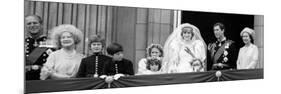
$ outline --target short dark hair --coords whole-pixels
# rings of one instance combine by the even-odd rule
[[[93,35],[89,37],[89,48],[93,42],[100,42],[102,45],[103,48],[105,46],[104,39],[99,36],[101,35]]]
[[[123,47],[119,44],[117,43],[114,43],[110,44],[107,48],[107,53],[111,55],[113,55],[118,52],[123,51]]]
[[[159,67],[158,68],[158,72],[161,68],[161,60],[157,59],[147,59],[147,63],[146,66],[147,64],[146,68],[149,70],[151,70],[150,67],[152,65],[158,65]]]
[[[44,23],[43,22],[42,18],[39,16],[34,14],[30,14],[32,15],[28,15],[24,17],[26,18],[30,16],[37,18],[40,24]]]
[[[215,23],[213,27],[218,26],[220,26],[218,27],[222,30],[225,30],[225,27],[223,23],[219,22],[218,22],[216,23]]]

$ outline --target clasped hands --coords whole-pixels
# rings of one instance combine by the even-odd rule
[[[38,65],[29,65],[25,66],[26,71],[35,70],[41,69],[40,68],[40,66]]]
[[[102,75],[100,77],[101,79],[105,79],[106,84],[107,83],[111,83],[115,80],[117,80],[121,77],[126,76],[123,74],[116,74],[112,76]]]

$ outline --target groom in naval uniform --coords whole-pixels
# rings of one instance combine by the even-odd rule
[[[208,47],[208,57],[207,70],[229,70],[236,69],[236,62],[238,53],[237,52],[236,47],[234,43],[235,42],[231,40],[226,38],[224,34],[225,30],[225,26],[221,23],[217,23],[213,25],[214,33],[214,34],[217,40],[217,41],[214,42],[209,44]]]

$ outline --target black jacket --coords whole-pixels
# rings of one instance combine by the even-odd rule
[[[82,59],[77,75],[77,77],[93,77],[96,72],[97,72],[98,76],[100,76],[101,75],[104,68],[104,64],[106,61],[111,60],[111,57],[98,53],[94,54],[88,57]],[[96,61],[97,58],[97,63]],[[96,68],[97,66],[97,70]]]
[[[134,75],[134,71],[132,62],[126,59],[122,59],[121,61],[113,61],[111,58],[111,60],[106,62],[104,67],[103,74],[106,75],[113,75],[121,73],[121,74],[128,75]]]

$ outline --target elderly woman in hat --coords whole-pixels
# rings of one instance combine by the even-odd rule
[[[253,37],[255,33],[253,29],[247,27],[245,28],[241,31],[240,35],[242,39],[245,44],[242,48],[240,48],[238,57],[237,62],[237,69],[252,69],[256,68],[256,66],[258,62],[258,47],[252,43],[254,43],[254,41]]]
[[[79,68],[81,60],[82,60],[83,57],[84,56],[76,51],[76,46],[81,42],[82,38],[82,32],[74,26],[72,25],[64,24],[56,27],[52,30],[52,34],[51,37],[54,42],[54,44],[60,49],[56,51],[52,53],[51,53],[47,59],[47,61],[44,65],[42,69],[40,74],[40,78],[41,80],[50,79],[66,79],[75,77]]]

